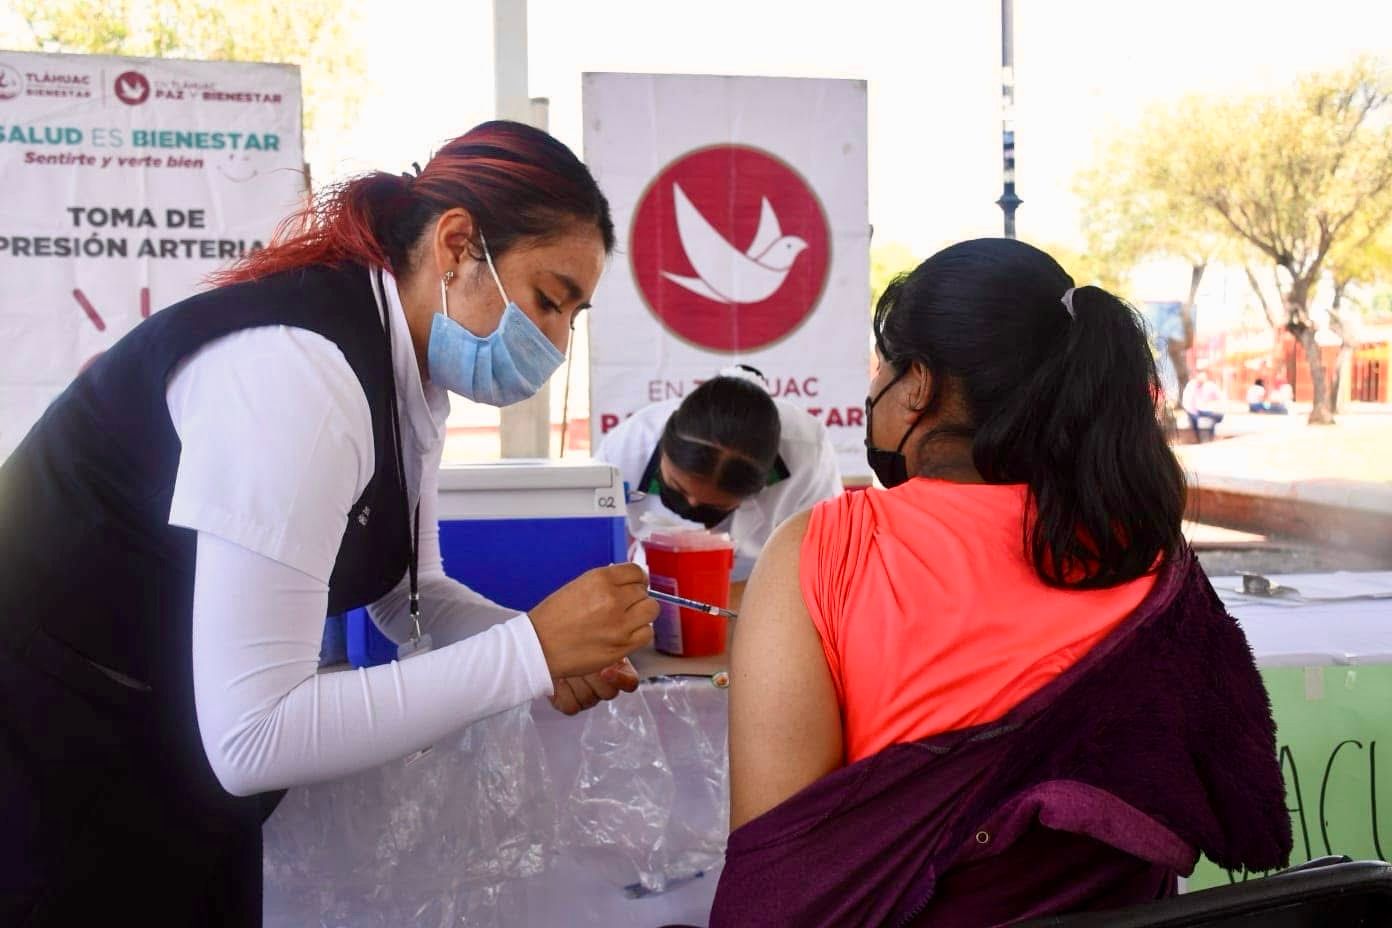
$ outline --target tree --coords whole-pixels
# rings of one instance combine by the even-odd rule
[[[1075,286],[1096,285],[1120,296],[1125,296],[1127,273],[1109,261],[1107,256],[1088,250],[1081,251],[1067,245],[1043,242],[1029,242],[1049,255],[1075,280]]]
[[[350,124],[361,98],[360,86],[365,67],[364,52],[358,40],[361,0],[296,0],[295,4],[266,0],[14,0],[15,9],[27,27],[28,35],[12,37],[38,51],[291,63],[301,65],[305,131],[342,128]]]
[[[1194,307],[1201,282],[1210,263],[1221,253],[1229,234],[1210,211],[1197,201],[1176,191],[1172,182],[1171,144],[1176,129],[1162,113],[1151,113],[1132,137],[1118,138],[1105,148],[1097,163],[1079,176],[1073,189],[1082,202],[1082,223],[1090,256],[1105,277],[1117,282],[1141,261],[1154,257],[1169,257],[1184,260],[1190,268],[1190,285],[1181,309],[1183,340],[1166,340],[1166,351],[1178,380],[1177,402],[1189,378],[1187,354],[1196,337]]]
[[[1372,61],[1364,58],[1344,71],[1302,79],[1288,94],[1218,102],[1192,98],[1170,114],[1174,143],[1165,186],[1178,200],[1201,204],[1222,219],[1233,235],[1262,253],[1280,275],[1284,327],[1300,342],[1309,363],[1315,399],[1309,422],[1316,424],[1333,422],[1330,392],[1311,316],[1311,299],[1334,251],[1358,248],[1388,224],[1392,212],[1392,79]]]
[[[1241,251],[1241,262],[1245,275],[1254,294],[1263,319],[1271,330],[1272,340],[1269,362],[1273,370],[1279,367],[1282,343],[1281,336],[1284,330],[1283,318],[1278,306],[1281,298],[1280,278],[1275,273],[1275,266],[1267,263],[1264,256],[1248,248]],[[1274,298],[1268,298],[1268,291],[1258,276],[1258,271],[1264,268],[1271,269]]]
[[[1357,311],[1363,308],[1350,289],[1358,285],[1372,286],[1392,279],[1392,229],[1383,229],[1380,234],[1369,237],[1357,235],[1331,251],[1328,263],[1334,298],[1329,309],[1329,327],[1340,339],[1340,347],[1331,384],[1331,411],[1337,414],[1342,382],[1348,373],[1358,341],[1349,323],[1350,310]]]

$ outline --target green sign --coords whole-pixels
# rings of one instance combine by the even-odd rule
[[[1392,664],[1267,669],[1262,672],[1272,701],[1294,839],[1291,865],[1333,853],[1359,859],[1387,859],[1383,851],[1392,848]],[[1188,883],[1189,890],[1221,885],[1259,875],[1227,872],[1203,858]]]

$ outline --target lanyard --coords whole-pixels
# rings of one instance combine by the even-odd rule
[[[403,439],[395,380],[390,307],[386,294],[383,273],[379,270],[375,273],[379,300],[382,308],[386,347],[387,381],[391,388],[389,401],[392,438],[396,456],[398,485],[404,506],[409,507],[409,495],[404,466]],[[423,636],[420,621],[418,566],[420,516],[419,499],[413,513],[409,545],[408,575],[409,581],[409,609],[412,626],[410,646],[412,650],[419,647]]]

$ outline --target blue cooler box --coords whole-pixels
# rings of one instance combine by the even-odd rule
[[[617,467],[592,461],[512,460],[504,462],[443,468],[440,473],[439,512],[441,550],[446,574],[502,605],[527,612],[556,589],[590,569],[627,559],[624,486]],[[378,631],[363,608],[346,614],[345,631],[348,661],[357,668],[394,660],[397,647]]]

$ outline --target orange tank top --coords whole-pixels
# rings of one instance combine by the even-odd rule
[[[1028,489],[1022,485],[962,484],[919,478],[893,489],[849,493],[818,504],[813,510],[800,558],[800,584],[805,604],[818,631],[841,706],[847,763],[853,763],[886,747],[995,720],[1072,665],[1137,607],[1156,581],[1153,574],[1111,589],[1087,591],[1060,590],[1043,584],[1025,555],[1022,531]]]

